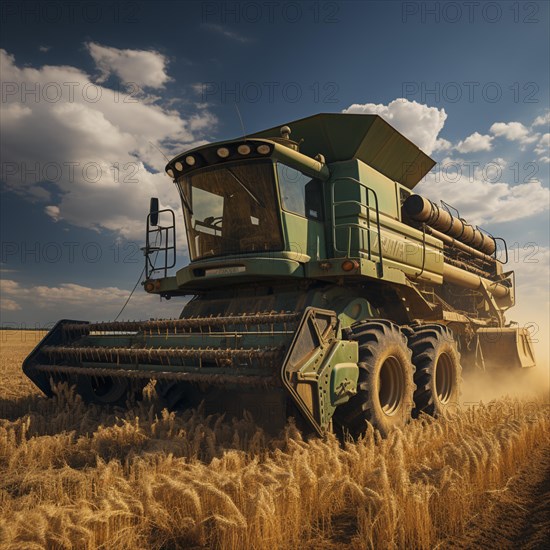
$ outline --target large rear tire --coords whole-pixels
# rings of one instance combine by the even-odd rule
[[[417,418],[422,412],[436,417],[456,408],[459,404],[462,369],[460,361],[460,355],[452,331],[443,325],[421,325],[415,328],[409,339],[409,346],[412,351],[412,360],[416,368],[414,379],[417,388],[414,395],[415,407],[412,415]]]
[[[387,320],[373,320],[355,324],[349,330],[348,339],[356,340],[359,345],[359,374],[357,392],[347,403],[337,408],[334,418],[336,424],[356,438],[364,433],[369,423],[382,434],[387,435],[392,429],[402,427],[410,420],[413,407],[414,384],[413,379],[414,367],[411,361],[411,352],[407,346],[407,341],[398,326]]]

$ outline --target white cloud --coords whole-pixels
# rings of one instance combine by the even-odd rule
[[[2,105],[0,156],[11,163],[0,176],[11,190],[30,200],[44,201],[46,212],[54,219],[62,219],[70,224],[97,230],[108,229],[128,238],[142,238],[144,223],[150,196],[158,196],[163,207],[172,207],[176,212],[176,218],[181,222],[181,206],[177,192],[167,176],[163,173],[166,160],[150,142],[161,149],[170,157],[201,142],[205,132],[211,133],[217,119],[207,110],[202,110],[185,121],[177,111],[164,108],[159,104],[128,100],[114,90],[94,84],[86,73],[69,66],[44,66],[38,69],[18,67],[13,56],[0,49],[0,62],[3,81],[11,85]],[[50,181],[55,185],[57,201],[52,200],[52,194],[39,186],[42,181]],[[21,94],[24,87],[37,90],[37,96]],[[48,91],[55,101],[46,100]]]
[[[12,295],[16,293],[19,288],[19,283],[14,280],[10,279],[0,279],[0,293],[3,294],[8,294]]]
[[[157,51],[122,49],[105,46],[92,42],[86,44],[88,50],[101,73],[98,83],[105,82],[110,75],[117,75],[123,83],[133,83],[141,87],[162,88],[170,79],[166,72],[167,58]]]
[[[496,122],[490,128],[490,132],[499,137],[503,137],[510,141],[518,141],[523,144],[533,143],[539,138],[539,134],[531,134],[530,130],[521,123],[519,122],[508,122],[510,123]]]
[[[45,210],[46,214],[52,218],[55,222],[59,221],[61,217],[60,214],[60,210],[58,206],[52,205],[48,205],[50,206],[46,206],[44,210]]]
[[[342,111],[345,113],[378,114],[415,144],[428,155],[443,144],[438,142],[438,135],[444,125],[447,115],[444,109],[439,109],[405,99],[400,98],[394,100],[387,105],[370,103],[366,104],[354,104]]]
[[[434,149],[434,153],[436,151],[446,151],[452,148],[452,143],[449,141],[443,138],[438,138],[435,143]]]
[[[0,303],[0,311],[4,311],[9,312],[18,311],[22,309],[21,307],[18,303],[11,299],[3,298]]]
[[[47,53],[51,48],[50,46],[42,45],[40,46],[39,47],[39,51],[45,53]]]
[[[16,294],[19,287],[18,283],[16,281],[9,279],[4,279],[0,278],[0,313],[5,312],[11,312],[18,311],[22,309],[20,305],[13,299],[15,293]],[[11,296],[6,298],[6,295]]]
[[[2,121],[2,124],[10,124],[15,122],[22,118],[26,117],[32,114],[32,111],[30,107],[15,103],[3,103],[0,106],[0,113]]]
[[[198,114],[191,116],[188,122],[189,128],[191,131],[208,130],[216,126],[217,118],[213,114],[206,112],[204,113]]]
[[[475,132],[458,143],[456,147],[457,150],[462,153],[469,153],[483,151],[487,151],[491,150],[493,137],[488,135],[483,135],[477,132]]]
[[[550,110],[549,110],[543,115],[539,115],[541,116],[536,117],[532,124],[533,127],[540,126],[546,126],[550,125]]]
[[[457,159],[447,158],[415,188],[416,192],[437,202],[441,199],[457,208],[462,216],[471,224],[502,223],[527,218],[548,210],[550,197],[548,188],[543,187],[540,181],[533,179],[529,182],[514,185],[501,180],[503,175],[510,174],[504,159],[496,159],[490,164],[499,169],[490,172],[484,167],[478,166],[470,173],[471,163],[463,164]],[[446,167],[452,167],[452,172],[446,173]]]
[[[63,283],[56,286],[40,285],[36,286],[22,285],[14,280],[4,280],[0,281],[3,298],[1,303],[3,311],[23,311],[29,319],[46,319],[71,318],[91,320],[104,320],[113,319],[118,313],[130,294],[130,290],[113,287],[106,287],[94,288],[72,283]],[[161,302],[158,296],[148,295],[139,286],[121,316],[121,319],[134,319],[156,317],[178,317],[183,307],[184,301],[176,299]]]
[[[546,133],[540,138],[534,150],[535,152],[543,158],[548,158],[550,151],[550,133]]]

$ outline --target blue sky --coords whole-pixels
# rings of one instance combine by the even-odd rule
[[[548,305],[549,59],[549,4],[545,2],[148,2],[5,2],[2,7],[2,141],[1,202],[2,224],[2,323],[44,324],[61,317],[113,319],[141,272],[144,217],[152,194],[181,213],[174,187],[161,171],[165,162],[157,146],[169,156],[201,143],[242,134],[236,103],[248,133],[320,112],[378,112],[442,164],[418,187],[423,194],[455,204],[467,220],[481,224],[515,245],[511,268],[516,269],[525,306],[518,313],[520,319],[548,323],[532,313],[535,306]],[[160,303],[138,289],[124,316],[132,318],[179,314],[180,302]],[[180,265],[186,262],[185,243],[181,234]]]

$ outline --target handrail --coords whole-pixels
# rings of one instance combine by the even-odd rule
[[[509,259],[508,252],[507,243],[505,239],[500,237],[493,237],[493,238],[495,242],[495,251],[493,257],[494,257],[496,261],[500,262],[502,264],[507,264]],[[503,243],[504,247],[499,250],[504,250],[506,259],[503,261],[498,258],[497,259],[497,254],[499,251],[496,244],[497,241],[501,241]]]
[[[175,215],[172,209],[167,208],[154,213],[154,214],[159,215],[166,212],[170,212],[172,224],[165,226],[159,225],[151,226],[151,213],[148,214],[146,225],[146,244],[143,249],[145,258],[145,278],[149,279],[155,272],[159,271],[164,272],[164,277],[167,277],[169,269],[173,268],[176,264],[176,244]],[[164,253],[164,265],[159,267],[155,265],[159,253]],[[154,259],[150,259],[153,253],[155,253]],[[157,241],[160,237],[160,244],[157,245]],[[151,237],[155,235],[153,244]],[[169,264],[169,255],[172,261]]]
[[[450,211],[451,209],[456,213],[456,217],[460,220],[461,219],[459,211],[453,206],[447,203],[442,200],[440,200],[440,202],[444,209],[448,212],[451,217],[453,216],[452,212]]]
[[[426,224],[422,222],[422,263],[420,272],[415,273],[415,279],[417,279],[423,274],[425,269],[426,255]]]
[[[368,239],[367,253],[369,261],[372,260],[371,241],[371,232],[376,230],[378,243],[378,252],[379,260],[377,264],[378,277],[383,277],[383,256],[381,236],[379,204],[377,195],[374,190],[358,180],[348,176],[338,178],[333,181],[331,187],[332,223],[332,237],[334,249],[337,253],[345,253],[348,258],[351,253],[352,227],[357,227],[362,233],[366,229],[359,224],[347,222],[336,224],[336,207],[345,204],[356,204],[367,208],[367,226],[366,230]],[[335,187],[336,181],[348,180],[359,185],[366,190],[366,204],[360,201],[350,199],[339,201],[335,201]],[[336,230],[340,227],[348,227],[348,246],[346,251],[337,248],[336,241]],[[370,213],[372,209],[376,215],[376,229],[371,229],[371,218]],[[372,193],[374,200],[374,206],[370,206],[369,193]]]

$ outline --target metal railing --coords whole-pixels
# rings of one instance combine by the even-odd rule
[[[495,243],[495,252],[491,255],[494,259],[502,264],[506,264],[508,261],[508,254],[507,243],[503,238],[499,237],[494,237],[490,232],[483,228],[476,224],[475,228],[481,233],[486,236],[490,237]],[[453,215],[464,223],[467,223],[460,215],[459,211],[456,208],[440,199],[441,206],[448,212],[451,217],[453,217]],[[505,257],[505,261],[501,260],[498,256],[503,250]],[[497,244],[497,240],[502,242],[502,247],[499,249]]]
[[[366,231],[367,238],[367,246],[366,250],[368,259],[372,261],[372,256],[371,233],[375,232],[377,236],[378,246],[378,254],[377,273],[379,277],[383,277],[383,257],[381,235],[379,207],[377,194],[374,190],[353,177],[343,177],[332,181],[331,190],[332,220],[332,237],[334,249],[336,253],[344,254],[349,258],[351,254],[352,230],[357,229],[357,235],[363,237]],[[360,206],[362,214],[363,207],[367,209],[366,222],[366,228],[358,223],[350,222],[336,223],[336,208],[346,204],[355,204]],[[335,201],[335,186],[336,182],[345,180],[350,181],[366,190],[366,203],[357,200],[351,199]],[[339,228],[347,228],[348,232],[347,236],[348,238],[347,250],[342,250],[337,247],[337,240],[336,233]],[[375,228],[372,227],[371,220],[371,211],[375,212]],[[374,199],[374,206],[371,206],[370,193]],[[364,238],[360,239],[364,244]],[[359,247],[363,246],[360,241]]]
[[[493,237],[495,244],[495,251],[493,255],[496,261],[500,262],[502,264],[507,264],[509,260],[508,250],[507,243],[505,239],[500,237]],[[504,252],[505,258],[503,261],[498,256],[500,252]],[[502,247],[498,248],[497,241],[502,242]]]
[[[169,269],[173,268],[176,264],[176,243],[175,220],[175,215],[173,209],[164,209],[154,213],[149,213],[147,217],[146,236],[146,244],[143,249],[145,258],[145,278],[148,279],[156,272],[163,272],[163,276],[167,277]],[[169,213],[171,218],[171,224],[167,225],[151,225],[151,214],[159,216],[164,213]],[[161,264],[157,266],[158,255],[161,254]]]

